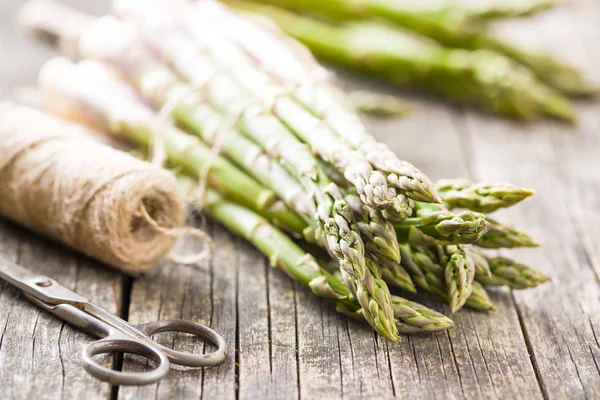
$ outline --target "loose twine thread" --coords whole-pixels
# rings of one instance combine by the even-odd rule
[[[0,214],[30,229],[53,238],[85,254],[132,274],[143,272],[157,264],[172,247],[177,237],[188,230],[181,228],[184,208],[174,179],[168,172],[90,139],[83,127],[55,118],[34,109],[9,103],[0,103],[0,180],[2,187],[0,194]]]

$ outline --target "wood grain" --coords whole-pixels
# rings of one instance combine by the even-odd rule
[[[528,125],[509,123],[470,112],[465,116],[467,136],[477,178],[484,180],[507,180],[535,189],[538,194],[521,206],[502,214],[530,230],[544,244],[543,251],[536,250],[517,252],[520,258],[552,276],[553,282],[535,290],[514,292],[514,296],[521,322],[543,392],[547,398],[573,398],[594,397],[600,389],[600,373],[598,359],[600,349],[596,334],[600,317],[597,265],[594,259],[595,222],[599,221],[597,212],[591,211],[598,200],[597,190],[594,196],[590,191],[597,187],[600,164],[595,145],[599,144],[598,105],[579,107],[582,115],[576,130],[549,122]],[[588,46],[588,59],[582,40],[587,32],[586,25],[578,23],[599,14],[597,6],[584,11],[574,9],[563,14],[551,13],[536,25],[538,35],[527,35],[537,38],[540,46],[553,49],[557,56],[577,60],[589,71],[598,70],[599,60]],[[556,32],[557,21],[561,23],[563,34]],[[590,17],[583,14],[595,11]]]

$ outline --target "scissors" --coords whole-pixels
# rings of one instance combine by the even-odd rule
[[[84,297],[66,288],[47,276],[36,274],[0,256],[0,277],[24,292],[25,297],[37,305],[83,331],[101,339],[87,345],[82,352],[82,363],[85,370],[96,378],[114,385],[144,385],[158,382],[170,371],[171,363],[184,366],[196,367],[213,366],[222,362],[225,358],[225,340],[212,329],[196,322],[181,320],[167,320],[138,325],[133,325],[91,302]],[[206,339],[217,347],[216,352],[204,354],[195,354],[176,351],[155,342],[150,336],[158,333],[167,332],[184,332]],[[156,362],[158,366],[152,370],[138,373],[117,371],[102,366],[93,359],[95,355],[111,353],[120,352],[140,355]]]

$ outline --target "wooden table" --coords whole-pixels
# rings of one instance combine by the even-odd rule
[[[213,369],[171,372],[159,385],[113,388],[90,377],[79,365],[80,349],[91,339],[25,300],[16,290],[0,282],[0,396],[5,399],[80,398],[247,398],[435,398],[600,398],[600,103],[580,103],[578,127],[574,128],[546,121],[528,124],[508,121],[464,108],[453,108],[436,100],[413,97],[417,112],[402,120],[367,120],[374,134],[434,178],[464,176],[486,181],[505,180],[536,189],[537,195],[501,216],[525,228],[544,244],[544,248],[522,251],[515,255],[551,276],[553,281],[534,290],[518,291],[499,289],[490,293],[499,310],[489,314],[463,310],[453,317],[457,329],[434,335],[404,336],[402,343],[390,344],[378,337],[367,326],[339,316],[332,307],[269,266],[266,259],[244,241],[234,237],[219,226],[207,225],[217,245],[214,260],[197,269],[164,263],[153,275],[133,279],[0,219],[0,253],[33,270],[46,274],[132,322],[180,318],[205,322],[224,335],[229,345],[226,363]],[[597,2],[580,0],[572,7],[550,12],[526,23],[531,34],[523,37],[537,39],[596,73],[600,70],[600,7]],[[22,97],[21,87],[34,85],[38,68],[54,51],[26,36],[16,28],[15,15],[21,1],[0,1],[0,98]],[[182,335],[164,339],[179,349],[201,352],[203,346]],[[348,88],[385,86],[362,82],[351,76],[338,78]],[[448,313],[447,308],[431,298],[417,296],[417,300]],[[102,12],[106,5],[88,1],[81,8]],[[133,368],[126,357],[123,368]]]

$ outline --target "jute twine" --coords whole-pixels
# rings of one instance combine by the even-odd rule
[[[174,179],[168,172],[97,142],[82,134],[82,128],[30,108],[0,102],[0,214],[30,229],[53,238],[85,254],[130,273],[140,273],[157,264],[170,250],[182,232],[183,205]]]

